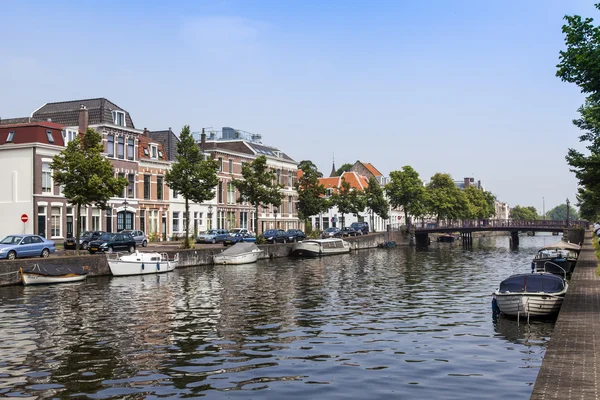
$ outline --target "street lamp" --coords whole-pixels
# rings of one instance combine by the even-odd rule
[[[208,208],[208,229],[212,229],[212,212],[213,208],[212,205],[209,205]]]
[[[569,226],[570,210],[570,203],[568,197],[566,200],[567,210],[566,219],[566,223],[567,227]]]
[[[277,229],[277,215],[278,211],[277,207],[274,207],[273,211],[275,220],[275,229]]]

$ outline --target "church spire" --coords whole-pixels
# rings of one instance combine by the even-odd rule
[[[334,155],[333,153],[332,159],[333,157],[332,170],[330,174],[330,177],[334,177],[338,175],[336,175],[335,160]]]

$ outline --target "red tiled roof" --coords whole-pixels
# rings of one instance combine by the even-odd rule
[[[356,173],[352,171],[350,172],[344,172],[341,176],[337,177],[331,177],[319,178],[319,182],[324,185],[326,189],[333,188],[336,192],[340,186],[341,188],[342,179],[347,181],[350,185],[354,189],[362,191],[366,189],[368,185],[368,179],[365,177]]]
[[[167,160],[167,155],[163,148],[162,144],[159,143],[143,135],[140,135],[138,145],[138,160],[153,160],[151,157],[150,143],[156,144],[158,152],[163,156],[158,155],[158,160],[165,161]],[[144,154],[144,149],[147,149],[148,155]]]
[[[16,128],[30,126],[39,126],[47,128],[57,129],[62,130],[64,127],[64,125],[48,121],[41,121],[39,122],[34,122],[22,123],[10,124],[0,125],[1,128]]]
[[[370,163],[363,163],[364,166],[375,176],[384,176]]]

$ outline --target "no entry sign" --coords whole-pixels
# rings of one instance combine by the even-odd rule
[[[22,214],[21,216],[21,220],[24,224],[25,223],[28,221],[28,215],[26,214]]]

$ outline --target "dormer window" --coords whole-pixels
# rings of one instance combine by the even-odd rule
[[[125,113],[121,111],[114,111],[112,112],[113,120],[114,124],[120,126],[126,126],[125,119]]]
[[[158,153],[159,158],[163,159],[161,158],[163,158],[163,154],[161,150],[159,150]]]
[[[54,140],[53,135],[51,130],[47,130],[46,132],[47,138],[49,143],[54,143]]]
[[[15,133],[15,131],[10,131],[7,138],[6,143],[8,143],[13,142]]]
[[[148,148],[144,147],[143,149],[144,153],[145,156],[149,156],[149,153]]]
[[[157,158],[157,147],[155,146],[151,146],[151,158]]]

